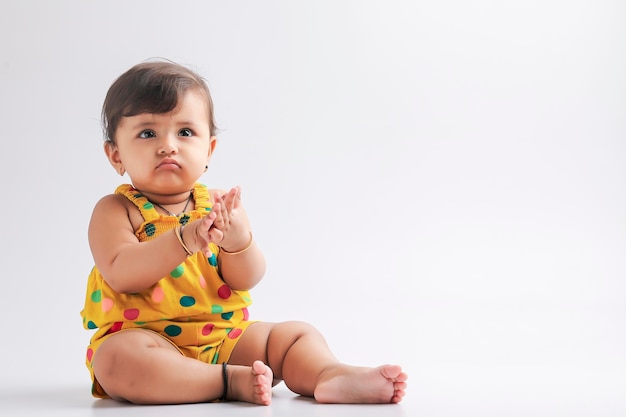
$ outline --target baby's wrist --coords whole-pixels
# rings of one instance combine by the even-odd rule
[[[248,231],[248,240],[243,243],[240,243],[236,245],[230,246],[230,245],[225,247],[220,244],[220,249],[221,253],[224,253],[230,255],[236,255],[247,251],[253,245],[254,241],[253,237],[252,232]]]

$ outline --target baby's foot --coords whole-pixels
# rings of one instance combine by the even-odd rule
[[[234,366],[229,366],[228,370],[232,370],[229,375],[229,388],[227,398],[231,400],[243,401],[261,405],[268,405],[271,403],[273,374],[272,370],[261,361],[257,360],[252,365],[252,367]]]
[[[403,372],[400,366],[394,365],[385,365],[375,368],[366,368],[341,365],[339,367],[330,369],[324,373],[315,389],[314,396],[317,401],[323,403],[397,403],[401,401],[407,386],[407,374]]]

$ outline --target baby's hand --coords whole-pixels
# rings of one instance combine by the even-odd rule
[[[211,211],[209,214],[196,221],[194,221],[188,224],[183,231],[183,239],[187,244],[187,245],[193,252],[200,251],[206,254],[210,251],[209,244],[211,242],[210,231],[214,223],[217,214]]]
[[[211,227],[208,233],[211,241],[228,251],[237,251],[244,247],[248,244],[250,233],[247,218],[241,204],[241,188],[235,187],[223,196],[217,193],[214,194],[214,204],[211,214],[215,214],[215,218]]]

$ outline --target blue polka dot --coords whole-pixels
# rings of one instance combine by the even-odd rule
[[[191,296],[184,296],[180,298],[180,305],[184,307],[188,307],[193,306],[196,302],[195,298]]]
[[[207,258],[210,265],[215,267],[216,265],[217,267],[217,258],[214,253],[211,253],[211,256]]]
[[[221,314],[221,317],[225,320],[230,320],[232,317],[234,313],[235,312],[228,312]]]
[[[181,334],[182,330],[179,326],[173,325],[167,325],[169,326],[165,327],[164,332],[169,336],[173,337],[177,336]]]
[[[156,230],[156,229],[155,225],[151,223],[147,223],[144,228],[145,233],[149,236],[153,236],[155,234]]]
[[[95,329],[99,327],[94,323],[94,322],[90,320],[91,321],[88,321],[87,325],[88,329]]]

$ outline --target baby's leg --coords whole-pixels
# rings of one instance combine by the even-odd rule
[[[405,394],[407,376],[398,365],[385,365],[373,368],[351,366],[339,362],[331,352],[323,336],[311,325],[300,322],[289,322],[273,324],[260,322],[252,324],[241,338],[231,356],[233,363],[247,364],[256,359],[264,359],[273,370],[276,378],[283,379],[291,390],[302,395],[315,397],[318,402],[345,403],[398,403]]]
[[[185,357],[169,342],[157,334],[149,331],[137,329],[123,331],[110,336],[98,349],[93,359],[94,373],[98,381],[109,396],[116,399],[145,404],[173,404],[212,401],[222,396],[224,387],[221,365],[212,365],[193,359]],[[227,372],[229,381],[227,399],[238,400],[265,405],[271,403],[271,385],[273,376],[270,368],[258,361],[251,366],[227,366]]]

